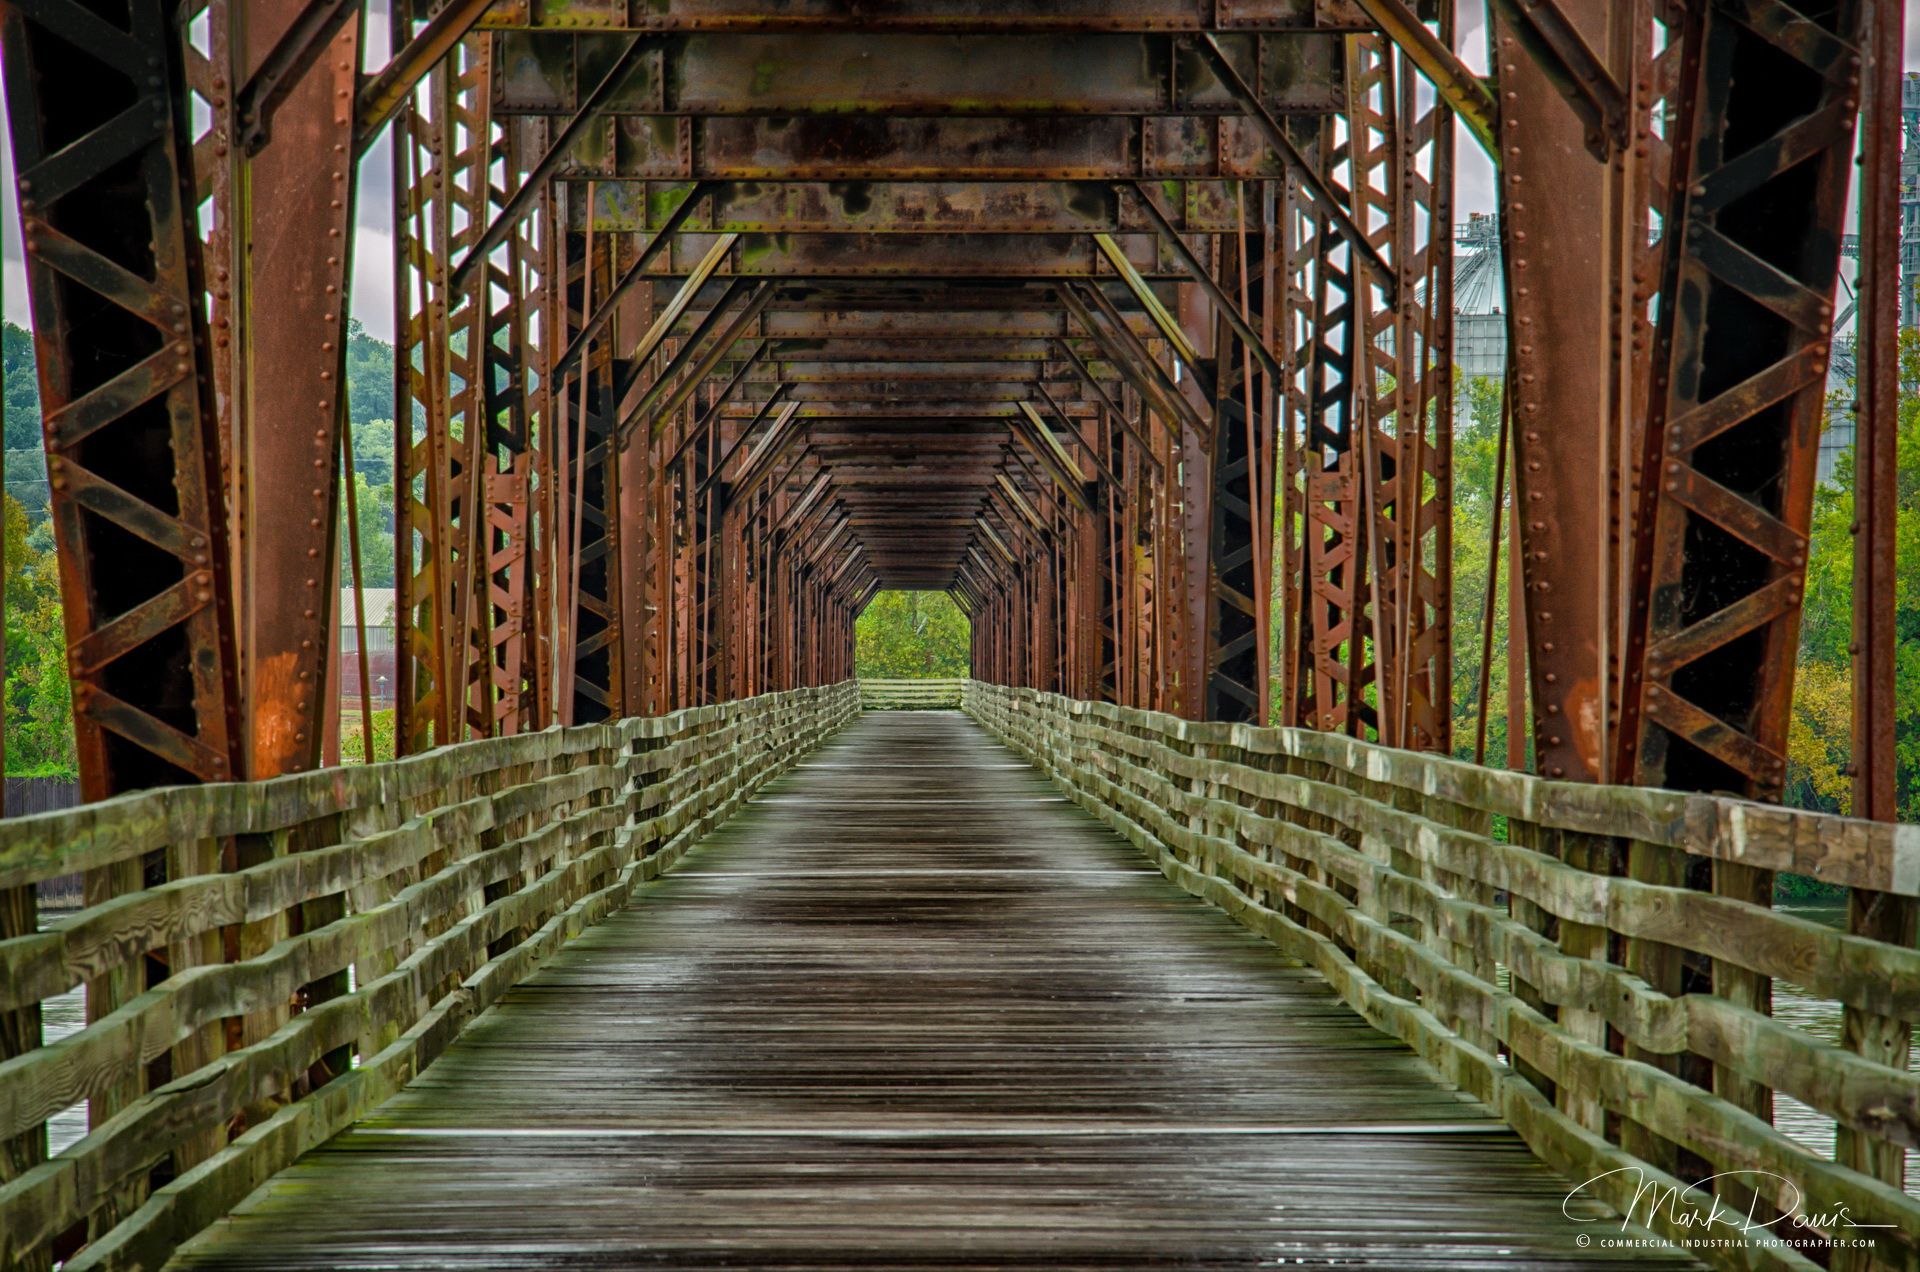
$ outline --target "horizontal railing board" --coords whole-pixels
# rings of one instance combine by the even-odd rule
[[[0,1137],[35,1133],[49,1116],[81,1099],[115,1099],[82,1140],[0,1186],[0,1265],[10,1265],[84,1221],[100,1230],[69,1268],[157,1266],[169,1251],[306,1148],[322,1142],[399,1087],[443,1049],[469,1019],[567,938],[622,903],[633,883],[657,875],[774,776],[860,709],[851,681],[647,718],[458,745],[407,760],[260,783],[155,791],[0,825],[0,862],[20,880],[94,870],[181,845],[241,835],[268,835],[266,858],[241,870],[201,872],[103,899],[51,930],[0,941],[0,1009],[30,1005],[225,931],[248,930],[332,897],[347,897],[334,919],[304,931],[298,923],[247,957],[182,966],[152,988],[112,1000],[76,1033],[0,1062]],[[210,1027],[256,1017],[271,1027],[232,1050],[193,1051]],[[358,1048],[362,1062],[309,1091],[310,1067],[343,1048]],[[285,1012],[311,986],[355,969],[353,991]],[[174,1081],[118,1098],[149,1062],[172,1055]],[[146,1171],[172,1154],[178,1177],[143,1200]],[[236,1139],[227,1135],[239,1116],[251,1123]]]
[[[1321,972],[1367,1019],[1411,1044],[1446,1078],[1499,1111],[1541,1157],[1578,1181],[1618,1168],[1675,1185],[1673,1173],[1607,1137],[1636,1124],[1721,1169],[1766,1171],[1792,1182],[1810,1210],[1844,1208],[1880,1242],[1871,1267],[1920,1264],[1920,1200],[1851,1166],[1818,1158],[1762,1116],[1659,1066],[1615,1050],[1605,1030],[1650,1056],[1691,1054],[1763,1088],[1787,1093],[1863,1137],[1906,1148],[1920,1144],[1920,1077],[1771,1017],[1751,1004],[1702,992],[1668,995],[1606,958],[1606,933],[1690,952],[1714,965],[1790,978],[1814,993],[1893,1019],[1911,1019],[1920,999],[1920,955],[1900,946],[1838,931],[1734,897],[1589,871],[1528,844],[1541,834],[1636,839],[1742,865],[1823,860],[1850,880],[1904,880],[1912,831],[1714,797],[1564,784],[1304,731],[1209,723],[970,682],[965,708],[1183,885]],[[1723,1266],[1813,1267],[1793,1249],[1750,1246],[1702,1251]],[[1520,919],[1521,904],[1560,920],[1558,942]],[[1635,1203],[1621,1174],[1598,1189],[1619,1210]],[[1662,1213],[1653,1226],[1675,1241],[1700,1233]],[[1498,842],[1486,833],[1497,813],[1524,842]],[[1528,1070],[1553,1080],[1558,1101],[1531,1083]],[[1786,1184],[1761,1189],[1771,1203],[1788,1202]],[[1827,834],[1844,845],[1834,854],[1816,842]]]

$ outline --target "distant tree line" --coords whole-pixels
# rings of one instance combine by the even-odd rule
[[[894,679],[954,678],[967,676],[970,662],[970,624],[948,593],[927,591],[886,591],[878,593],[855,622],[856,674],[863,678]]]

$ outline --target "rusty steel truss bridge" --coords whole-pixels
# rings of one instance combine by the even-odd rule
[[[1920,844],[1894,821],[1895,510],[1904,9],[1899,0],[1489,0],[1484,75],[1467,64],[1453,0],[0,0],[0,31],[85,806],[0,831],[0,1257],[24,1266],[156,1266],[260,1183],[386,1099],[513,985],[714,833],[763,842],[724,825],[764,781],[822,800],[803,757],[855,717],[853,621],[882,588],[948,591],[971,620],[972,679],[951,701],[1193,892],[1302,961],[1564,1174],[1625,1162],[1683,1183],[1750,1166],[1884,1222],[1882,1246],[1861,1254],[1829,1222],[1818,1263],[1913,1268],[1919,1224],[1902,1154],[1920,1141],[1920,1083],[1909,1070]],[[1456,150],[1482,150],[1497,174],[1508,349],[1486,596],[1512,595],[1509,769],[1455,761],[1454,699],[1478,691],[1483,750],[1494,615],[1478,616],[1480,684],[1456,685],[1452,333]],[[1779,811],[1841,252],[1857,233],[1854,820]],[[362,588],[346,379],[352,279],[387,269],[394,303],[396,762],[327,766],[339,722],[340,592]],[[355,260],[367,155],[382,138],[390,160],[392,260]],[[1779,869],[1848,887],[1842,932],[1769,910]],[[1778,1090],[1838,1123],[1835,1144],[1803,1170],[1774,1122]],[[883,725],[869,717],[836,743],[849,789],[885,799]],[[1838,1043],[1773,1018],[1774,981],[1813,987],[1845,1015]],[[57,924],[36,912],[35,884],[81,872],[87,908]],[[1702,1187],[1781,1216],[1790,1199],[1749,1179]],[[56,1040],[41,1014],[82,987],[86,1026]],[[49,1126],[85,1102],[86,1138],[50,1150]],[[1743,1248],[1741,1267],[1808,1258]]]

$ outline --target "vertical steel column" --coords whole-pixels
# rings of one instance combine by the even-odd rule
[[[1900,279],[1903,82],[1901,63],[1904,4],[1884,1],[1875,6],[1865,29],[1867,82],[1862,127],[1859,229],[1861,253],[1855,460],[1853,610],[1853,815],[1889,822],[1898,820],[1898,759],[1895,745],[1897,546]],[[1914,944],[1920,907],[1912,897],[1849,889],[1849,932],[1907,948]],[[1907,1022],[1847,1008],[1841,1042],[1849,1050],[1901,1071],[1907,1067],[1913,1035]],[[1835,1159],[1898,1189],[1906,1182],[1902,1147],[1838,1126]]]
[[[1423,111],[1413,66],[1380,36],[1349,39],[1348,147],[1356,218],[1393,271],[1391,299],[1381,278],[1365,278],[1357,294],[1365,309],[1356,396],[1370,559],[1380,739],[1393,745],[1446,751],[1450,744],[1451,597],[1451,350],[1446,339],[1451,316],[1451,112],[1431,96]],[[1440,36],[1451,44],[1451,11],[1444,13]]]
[[[489,88],[487,43],[481,38],[466,40],[433,71],[426,85],[395,119],[396,253],[401,268],[396,284],[396,377],[402,383],[396,408],[396,548],[397,744],[403,755],[459,739],[465,726],[462,698],[468,666],[472,546],[479,541],[469,513],[479,505],[480,382],[474,371],[484,330],[474,319],[470,297],[453,295],[448,275],[484,228],[486,168],[492,152],[485,126]],[[395,23],[394,39],[402,43],[410,23]],[[465,327],[458,348],[452,334]]]
[[[1508,280],[1510,394],[1514,397],[1513,515],[1522,546],[1519,578],[1526,602],[1525,627],[1529,635],[1536,765],[1541,773],[1592,781],[1603,780],[1606,765],[1601,749],[1605,699],[1594,545],[1603,541],[1602,458],[1606,451],[1607,354],[1604,318],[1607,266],[1597,248],[1605,239],[1604,171],[1585,147],[1584,127],[1506,23],[1496,16],[1489,22],[1502,105],[1500,221]],[[1591,43],[1597,26],[1590,9],[1579,25]]]
[[[1291,176],[1287,181],[1283,216],[1289,226],[1288,261],[1295,280],[1289,340],[1297,382],[1285,396],[1289,409],[1287,450],[1299,468],[1298,488],[1289,492],[1298,512],[1287,528],[1301,537],[1286,548],[1294,578],[1289,587],[1299,612],[1288,616],[1294,628],[1289,660],[1296,669],[1282,722],[1359,736],[1377,727],[1377,713],[1366,697],[1375,675],[1368,585],[1368,526],[1363,503],[1363,478],[1355,446],[1355,357],[1358,344],[1356,263],[1352,252]],[[1329,122],[1321,124],[1316,149],[1326,184],[1342,191],[1341,171],[1350,170],[1349,145]]]
[[[271,141],[249,160],[231,155],[239,167],[232,191],[229,257],[235,280],[234,315],[244,373],[232,400],[241,551],[236,559],[248,580],[239,629],[248,775],[261,778],[309,769],[321,763],[323,731],[337,683],[331,655],[337,622],[340,428],[345,415],[345,345],[355,187],[354,106],[360,59],[360,19],[355,13],[286,92],[272,119]],[[266,0],[245,8],[245,19],[227,31],[236,77],[255,72],[308,7],[305,0]]]
[[[533,713],[527,653],[532,607],[530,535],[532,463],[536,418],[530,382],[543,366],[544,327],[537,321],[537,303],[544,290],[548,189],[544,185],[506,239],[479,267],[471,291],[479,328],[479,355],[473,367],[478,380],[480,468],[481,497],[474,530],[480,541],[472,557],[474,600],[467,696],[468,725],[483,737],[511,734],[531,726]],[[494,218],[514,194],[521,170],[545,149],[546,122],[521,120],[507,127],[489,123],[491,160],[486,169],[486,216]]]
[[[238,774],[242,752],[220,467],[202,283],[193,235],[189,103],[174,2],[130,0],[122,28],[72,0],[0,5],[0,29],[30,303],[33,314],[56,549],[61,578],[83,799],[154,785],[228,779]],[[64,37],[77,24],[95,36],[82,46]]]

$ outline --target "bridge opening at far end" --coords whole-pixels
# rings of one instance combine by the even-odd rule
[[[964,680],[971,675],[973,627],[964,609],[949,592],[922,590],[887,590],[877,592],[857,617],[855,625],[855,670],[861,684],[863,706],[869,709],[957,709]]]

